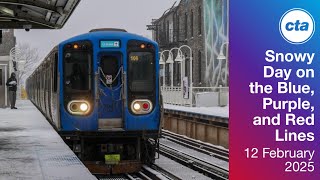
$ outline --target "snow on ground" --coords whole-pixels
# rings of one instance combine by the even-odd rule
[[[44,179],[95,179],[88,170],[68,147],[43,116],[32,104],[30,101],[18,101],[17,104],[18,110],[13,110],[9,108],[5,109],[0,109],[0,179],[37,179],[35,180]]]
[[[155,164],[162,168],[163,169],[172,173],[179,178],[185,180],[208,180],[212,179],[188,167],[182,165],[164,156],[160,155],[159,156],[160,158],[155,160]]]
[[[221,107],[190,107],[180,106],[176,105],[164,104],[164,108],[167,109],[178,111],[187,112],[192,113],[205,115],[219,117],[225,118],[229,118],[229,106]]]

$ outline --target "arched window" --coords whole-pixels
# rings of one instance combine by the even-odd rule
[[[201,35],[202,33],[202,10],[201,5],[198,10],[198,34]]]
[[[185,14],[185,39],[189,38],[188,37],[188,16],[186,12]]]
[[[191,27],[191,32],[190,30],[191,36],[192,38],[194,35],[194,28],[193,30],[194,26],[194,16],[193,18],[194,14],[192,9],[191,13],[190,18],[191,23],[190,21]]]
[[[200,49],[198,52],[198,68],[199,82],[200,84],[202,81],[202,61],[201,54],[202,56]]]

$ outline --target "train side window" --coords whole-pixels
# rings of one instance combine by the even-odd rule
[[[57,79],[58,73],[57,75],[58,63],[58,54],[56,53],[53,55],[55,56],[54,59],[54,67],[53,65],[54,71],[54,76],[53,74],[54,77],[54,81],[53,90],[56,94],[57,90]]]

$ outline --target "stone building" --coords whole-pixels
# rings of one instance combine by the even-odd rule
[[[198,86],[199,87],[203,86],[207,87],[228,86],[228,23],[228,0],[181,0],[177,6],[174,6],[166,11],[164,13],[161,17],[152,21],[152,25],[148,25],[148,29],[153,31],[153,39],[159,43],[161,50],[169,50],[175,47],[180,47],[184,45],[190,46],[192,50],[192,81],[194,87]],[[190,54],[188,48],[183,48],[182,50],[186,60],[183,66],[183,76],[188,77],[190,83]],[[179,86],[181,81],[180,76],[181,71],[178,63],[174,63],[173,68],[173,82],[174,86]],[[165,73],[166,71],[166,86],[171,84],[170,76],[171,70],[170,65],[166,65]],[[168,58],[169,53],[163,53],[164,60]],[[174,60],[178,52],[177,50],[173,50]]]
[[[5,107],[8,105],[7,90],[5,83],[9,77],[10,73],[14,71],[14,68],[12,63],[10,60],[10,50],[14,47],[16,43],[16,39],[14,35],[14,30],[4,29],[0,32],[1,34],[2,32],[2,38],[0,42],[0,109],[1,107]]]

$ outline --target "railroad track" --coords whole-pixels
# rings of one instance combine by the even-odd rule
[[[119,175],[103,176],[98,176],[96,177],[100,180],[162,180],[166,179],[171,180],[182,180],[170,172],[165,170],[158,166],[154,164],[150,165],[152,166],[143,165],[142,168],[142,170],[136,173],[128,173]]]
[[[149,176],[152,180],[161,180],[165,179],[174,180],[182,180],[176,176],[172,173],[166,170],[165,170],[157,165],[156,164],[152,164],[151,167],[149,167],[145,165],[141,168],[143,169],[142,172],[143,172]]]
[[[133,174],[126,174],[124,175],[128,178],[126,179],[133,180],[151,180],[151,179],[148,175],[141,171],[140,172]]]
[[[97,176],[97,179],[102,180],[150,180],[151,178],[149,177],[141,171],[140,172],[127,174],[113,175]]]
[[[185,153],[180,151],[160,142],[160,146],[159,153],[183,165],[201,173],[213,179],[218,180],[228,180],[229,176],[229,171],[226,169],[215,164],[206,161],[197,157]],[[229,160],[229,151],[225,149],[216,147],[211,145],[194,140],[181,135],[180,135],[164,130],[162,132],[162,137],[168,140],[186,147],[197,151],[228,162]],[[139,172],[132,174],[124,174],[120,176],[108,176],[104,178],[98,178],[101,180],[108,179],[121,180],[119,179],[140,180],[161,180],[165,179],[174,180],[180,180],[181,178],[177,177],[172,173],[154,164],[150,166],[143,165],[142,170]]]
[[[186,138],[185,136],[179,135],[166,130],[162,130],[162,137],[166,138],[168,140],[197,151],[211,156],[225,161],[229,162],[229,151],[225,149],[220,148],[201,142],[194,140],[190,138]]]
[[[215,164],[211,163],[199,158],[189,154],[187,154],[183,152],[166,145],[160,142],[160,146],[159,153],[181,164],[201,173],[213,179],[220,180],[228,180],[229,178],[229,171],[226,169]]]

